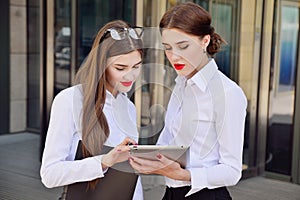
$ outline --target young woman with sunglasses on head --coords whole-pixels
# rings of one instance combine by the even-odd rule
[[[172,8],[164,14],[160,22],[160,26],[162,37],[162,42],[165,48],[165,54],[178,75],[168,106],[165,121],[165,126],[160,136],[157,144],[164,145],[189,146],[187,164],[185,170],[176,162],[171,161],[161,154],[157,154],[157,161],[151,161],[135,157],[130,157],[130,163],[138,172],[149,174],[153,173],[165,176],[167,187],[163,199],[169,200],[192,199],[201,199],[210,200],[231,198],[226,186],[235,185],[241,177],[242,167],[242,158],[244,127],[246,113],[247,101],[241,88],[219,71],[216,63],[211,56],[218,52],[221,46],[225,41],[216,33],[211,25],[211,17],[209,13],[197,4],[191,3],[184,3]]]
[[[50,188],[54,187],[65,186],[61,199],[81,200],[86,199],[92,200],[97,199],[144,199],[140,180],[128,163],[129,153],[128,143],[136,144],[138,140],[138,134],[136,123],[136,113],[134,104],[129,100],[126,94],[131,88],[141,70],[143,49],[139,27],[131,27],[125,22],[119,20],[108,23],[100,29],[95,39],[89,55],[76,75],[76,80],[78,84],[62,91],[56,96],[53,102],[50,119],[40,173],[44,185]]]

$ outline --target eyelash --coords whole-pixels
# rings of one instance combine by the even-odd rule
[[[164,50],[168,51],[171,50],[173,49],[170,47],[166,47],[165,45]]]
[[[189,46],[190,45],[185,45],[183,46],[179,46],[177,47],[181,50],[187,49]],[[172,47],[166,47],[165,45],[164,49],[167,51],[171,51],[172,49]]]
[[[141,66],[141,65],[137,65],[132,67],[135,69],[139,69]]]
[[[122,71],[126,68],[114,68],[118,71]],[[131,67],[135,69],[141,68],[140,67],[140,65],[136,65],[136,66]]]
[[[183,49],[187,49],[189,46],[190,45],[186,45],[182,46],[179,46],[179,48],[183,50]]]

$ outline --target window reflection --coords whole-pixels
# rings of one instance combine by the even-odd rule
[[[54,92],[54,96],[63,89],[70,86],[71,81],[70,78],[70,68],[71,60],[70,56],[71,40],[71,30],[70,26],[71,22],[71,4],[70,0],[57,0],[55,6],[55,22],[56,26],[55,27],[54,60],[55,65],[54,72],[55,70]]]
[[[294,91],[295,80],[295,76],[297,57],[297,50],[298,42],[297,44],[298,36],[298,32],[299,26],[298,22],[299,18],[298,8],[290,7],[282,7],[282,24],[284,24],[284,28],[281,29],[281,41],[280,72],[279,79],[278,92],[290,91]]]
[[[66,68],[66,69],[70,68],[70,42],[71,32],[70,27],[62,27],[60,31],[58,33],[56,37],[56,41],[55,56],[55,63],[56,67],[61,68]]]
[[[135,19],[135,0],[113,0],[109,1],[103,0],[78,0],[78,26],[74,29],[78,31],[76,40],[78,48],[77,50],[77,63],[76,70],[78,69],[89,52],[96,34],[99,28],[109,21],[116,19],[122,19],[134,25]],[[63,89],[70,86],[72,81],[71,78],[71,73],[77,73],[72,71],[71,70],[71,40],[72,36],[71,29],[71,3],[76,3],[69,0],[55,0],[55,41],[54,46],[55,50],[54,54],[55,62],[55,72],[54,95],[55,95]]]
[[[120,19],[134,25],[135,23],[135,8],[136,0],[109,0],[111,1],[103,0],[79,0],[78,7],[78,13],[79,25],[78,29],[79,41],[78,45],[79,47],[77,61],[79,65],[75,67],[78,69],[85,58],[89,52],[97,32],[104,24],[112,20]]]
[[[231,3],[213,3],[212,8],[213,25],[215,28],[217,33],[221,35],[225,40],[228,44],[223,46],[222,50],[216,54],[215,58],[219,68],[219,70],[229,77],[233,75],[231,74],[230,73],[230,58],[232,42],[231,37],[232,37],[231,33],[233,32],[232,28],[232,24],[233,6]]]
[[[28,30],[27,39],[28,43],[27,44],[27,50],[28,50],[27,54],[28,78],[27,87],[28,91],[27,92],[28,96],[27,105],[28,106],[27,113],[27,128],[33,131],[39,131],[40,127],[40,81],[40,48],[39,50],[40,40],[38,39],[40,36],[40,19],[41,19],[39,11],[39,1],[28,1],[28,17],[27,26]]]

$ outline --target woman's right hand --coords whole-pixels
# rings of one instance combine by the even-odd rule
[[[128,145],[129,144],[138,144],[132,139],[127,137],[117,146],[109,152],[108,153],[103,155],[102,158],[102,168],[105,169],[112,166],[117,163],[123,162],[129,159],[130,153],[129,154],[130,148]]]

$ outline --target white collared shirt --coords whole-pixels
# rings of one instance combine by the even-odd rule
[[[242,167],[242,156],[245,118],[246,114],[247,100],[241,88],[219,71],[214,59],[210,59],[209,63],[205,66],[191,78],[187,80],[185,77],[179,76],[175,79],[176,83],[168,105],[165,121],[165,126],[158,140],[158,145],[186,145],[190,146],[186,169],[190,171],[191,177],[191,181],[179,181],[166,178],[166,184],[170,187],[178,187],[190,185],[191,189],[186,196],[190,195],[204,188],[212,189],[218,187],[235,185],[241,177]]]
[[[45,186],[50,188],[67,185],[78,182],[89,181],[98,178],[104,177],[106,173],[102,170],[101,163],[102,155],[95,156],[74,161],[78,143],[82,138],[81,126],[82,106],[83,97],[80,85],[76,85],[60,92],[55,98],[52,105],[50,119],[40,172],[42,180]],[[126,94],[120,92],[115,98],[111,93],[107,91],[105,104],[103,110],[109,126],[110,133],[104,145],[114,147],[121,143],[126,137],[129,137],[138,142],[138,134],[136,122],[136,110],[134,105],[128,98]],[[138,200],[143,199],[143,192],[140,179],[139,178],[133,198]]]

